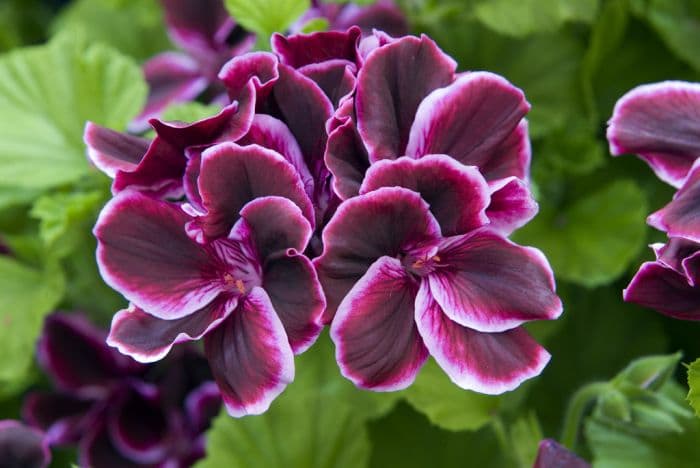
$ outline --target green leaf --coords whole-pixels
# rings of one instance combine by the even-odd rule
[[[8,257],[0,256],[0,355],[5,356],[0,363],[0,388],[13,384],[18,385],[30,371],[33,362],[35,342],[42,326],[44,316],[52,311],[62,297],[65,284],[63,275],[57,265],[53,264],[48,266],[42,271],[29,268]]]
[[[529,467],[533,466],[538,452],[539,444],[544,437],[543,433],[536,415],[532,410],[513,422],[509,430],[510,440],[510,444],[513,448],[513,454],[521,467]]]
[[[245,28],[258,34],[258,42],[265,45],[273,32],[285,32],[310,6],[310,0],[258,0],[253,2],[248,0],[226,0],[226,6],[233,17]]]
[[[158,1],[128,0],[123,1],[105,0],[78,0],[70,3],[68,7],[63,10],[52,25],[52,30],[57,33],[83,34],[91,42],[99,42],[109,45],[124,54],[129,55],[139,60],[145,60],[164,50],[172,48],[164,27],[164,20],[162,11]]]
[[[528,225],[516,233],[514,237],[518,242],[542,249],[551,263],[557,277],[590,287],[605,284],[622,274],[643,246],[646,231],[644,220],[648,212],[646,199],[640,188],[633,181],[617,180],[592,193],[582,195],[569,206],[560,211],[548,206]]]
[[[695,411],[696,415],[700,416],[700,358],[697,358],[688,368],[688,374],[687,379],[689,387],[689,391],[687,397],[688,401]]]
[[[207,105],[197,102],[190,102],[186,103],[178,103],[167,107],[163,113],[162,120],[169,121],[177,121],[189,123],[209,117],[213,116],[219,113],[221,109],[220,106],[214,105]]]
[[[402,392],[402,396],[416,409],[426,415],[431,422],[442,428],[449,430],[475,430],[489,422],[496,413],[501,403],[501,398],[482,394],[462,389],[454,384],[445,373],[431,358],[421,370],[416,380],[412,386]]]
[[[59,36],[46,45],[16,50],[0,57],[0,181],[0,185],[8,184],[29,189],[44,189],[76,181],[91,171],[86,158],[82,137],[85,120],[91,120],[110,128],[121,129],[139,112],[146,97],[147,88],[139,68],[134,62],[111,49],[99,44],[90,45],[75,37]]]
[[[333,467],[338,468],[363,466],[368,460],[370,449],[365,420],[385,413],[395,401],[396,396],[391,394],[376,394],[359,390],[340,376],[328,335],[324,334],[312,348],[295,360],[296,376],[294,381],[263,415],[246,417],[239,419],[232,418],[223,410],[208,433],[207,458],[196,466],[203,468],[236,467],[303,468]]]
[[[647,356],[641,358],[635,359],[612,380],[613,384],[617,385],[628,384],[638,388],[654,391],[659,390],[672,376],[681,358],[681,352],[669,355]]]

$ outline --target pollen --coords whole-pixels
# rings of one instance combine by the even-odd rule
[[[235,285],[238,290],[239,290],[241,294],[245,294],[246,290],[245,286],[242,280],[239,279],[235,281]]]

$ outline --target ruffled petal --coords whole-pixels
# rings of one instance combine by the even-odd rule
[[[270,94],[279,77],[279,63],[277,58],[274,54],[263,52],[253,52],[233,58],[223,66],[218,76],[226,88],[229,96],[233,101],[237,101],[240,105],[241,113],[252,118],[257,106],[262,105]]]
[[[274,308],[283,324],[290,344],[295,354],[300,354],[315,342],[322,329],[322,315],[325,309],[325,298],[315,270],[312,263],[305,256],[291,251],[288,255],[274,260],[266,264],[263,273],[263,287],[267,293]]]
[[[405,16],[399,8],[390,0],[379,0],[370,5],[362,6],[351,4],[347,4],[331,22],[330,29],[344,29],[352,25],[356,25],[360,27],[365,34],[369,34],[376,29],[395,37],[402,36],[408,34],[409,30],[408,24]]]
[[[276,196],[288,198],[298,206],[311,224],[314,219],[314,211],[300,178],[294,167],[278,153],[257,145],[241,146],[234,143],[223,143],[210,148],[202,153],[198,182],[198,189],[205,213],[188,226],[190,233],[200,229],[204,239],[213,239],[227,235],[239,217],[239,213],[245,204],[259,197]]]
[[[372,264],[364,276],[359,280],[341,303],[331,326],[331,336],[336,346],[336,358],[343,375],[361,388],[379,391],[393,391],[405,388],[411,384],[427,358],[428,353],[418,332],[414,317],[414,303],[419,284],[407,274],[399,260],[388,257],[382,257]]]
[[[233,28],[233,24],[222,0],[160,0],[164,8],[166,22],[171,39],[182,48],[193,53],[202,53],[208,51],[215,51],[225,40],[227,35]]]
[[[142,468],[143,465],[128,458],[119,452],[113,443],[109,433],[106,421],[97,424],[88,431],[81,441],[78,447],[78,458],[79,466],[91,467],[128,468]]]
[[[358,65],[358,56],[357,49],[361,32],[358,27],[351,27],[346,31],[332,31],[316,32],[308,34],[297,34],[286,37],[280,34],[274,34],[271,40],[272,48],[279,56],[282,63],[294,68],[299,68],[311,64],[316,64],[335,59],[341,59]]]
[[[329,135],[324,157],[325,162],[333,177],[333,188],[336,194],[343,200],[358,195],[365,173],[370,166],[368,154],[363,142],[358,133],[354,120],[347,118],[345,122],[336,127]]]
[[[176,319],[184,317],[205,307],[225,288],[210,251],[191,240],[185,232],[185,225],[191,219],[176,205],[156,200],[136,192],[123,192],[105,205],[93,231],[98,240],[97,261],[103,280],[132,302],[154,316],[164,319]]]
[[[501,164],[508,167],[518,166],[519,161],[508,160],[494,161],[495,156],[514,158],[518,156],[518,151],[496,151],[516,130],[518,125],[530,108],[521,90],[517,88],[500,76],[486,72],[472,72],[463,74],[451,85],[434,91],[422,101],[416,113],[405,154],[414,157],[420,157],[427,154],[448,154],[463,164],[489,168],[489,173],[499,173],[500,177],[523,174],[514,174],[500,168]]]
[[[513,328],[527,321],[558,318],[562,311],[562,304],[555,292],[553,273],[544,255],[537,249],[518,246],[489,229],[482,229],[466,235],[446,239],[437,251],[440,265],[429,275],[430,289],[433,296],[448,317],[461,325],[483,332],[499,332]]]
[[[345,60],[340,60],[336,59],[317,64],[310,64],[298,69],[302,74],[315,82],[323,91],[331,102],[334,108],[351,95],[355,88],[356,78],[355,76],[356,68],[353,64]]]
[[[98,125],[92,122],[86,122],[83,139],[87,147],[88,159],[100,170],[113,179],[118,171],[125,171],[130,172],[134,171],[149,148],[150,142],[146,139],[115,131]]]
[[[127,355],[140,362],[146,363],[158,361],[167,355],[174,344],[186,341],[198,340],[208,332],[220,324],[235,308],[237,304],[237,298],[217,298],[202,309],[182,318],[171,320],[164,320],[151,315],[136,307],[119,311],[113,318],[109,335],[106,341],[108,345],[116,348],[123,354]]]
[[[294,378],[294,368],[293,353],[282,323],[278,317],[266,293],[260,288],[254,288],[231,316],[213,331],[205,336],[205,352],[217,384],[221,392],[225,407],[231,416],[238,417],[265,412],[273,401]]]
[[[489,182],[489,186],[491,201],[485,212],[490,221],[489,227],[507,236],[533,219],[537,214],[539,207],[526,183],[514,176]]]
[[[348,200],[341,204],[336,213],[323,232],[324,253],[314,261],[328,303],[324,321],[329,323],[341,301],[359,279],[365,274],[372,263],[382,256],[396,257],[408,248],[425,243],[433,242],[440,238],[440,228],[438,223],[430,213],[428,205],[415,192],[398,187],[380,189]]]
[[[695,160],[700,157],[700,84],[675,81],[667,81],[638,87],[629,92],[616,103],[607,132],[611,155],[619,155],[628,153],[637,154],[648,163],[660,179],[679,188]]]
[[[434,90],[449,85],[454,79],[456,64],[450,57],[443,53],[433,41],[426,36],[420,38],[405,36],[376,49],[369,54],[365,63],[359,72],[356,99],[356,106],[359,131],[368,149],[371,162],[387,158],[392,159],[405,154],[405,149],[408,142],[410,129],[421,101]]]
[[[691,285],[685,275],[671,268],[657,262],[644,262],[641,267],[623,293],[624,300],[656,310],[664,315],[683,320],[700,320],[700,287]]]
[[[202,384],[191,392],[187,397],[185,403],[185,408],[188,420],[193,432],[196,434],[202,433],[208,429],[213,419],[219,414],[221,407],[221,396],[217,386],[214,382],[208,381]]]
[[[10,468],[16,467],[27,468],[46,468],[51,460],[51,453],[43,434],[39,431],[26,426],[18,421],[10,420],[0,420],[0,460],[3,466]]]
[[[526,119],[522,119],[518,125],[501,143],[491,150],[489,155],[483,160],[479,168],[481,172],[488,181],[493,181],[512,176],[527,182],[529,178],[531,158],[531,146],[529,136],[529,127]]]
[[[125,166],[115,173],[112,191],[114,195],[128,188],[140,190],[152,193],[175,192],[182,189],[182,177],[185,171],[186,159],[179,149],[157,136],[151,142],[142,158],[135,167]]]
[[[671,237],[682,237],[695,242],[700,242],[700,157],[693,166],[681,188],[674,196],[673,200],[663,208],[649,216],[647,220],[648,224],[658,229],[666,232]]]
[[[530,337],[523,328],[515,328],[501,333],[483,333],[463,326],[449,319],[444,313],[432,296],[428,285],[424,281],[416,298],[415,311],[418,330],[430,354],[455,384],[465,389],[487,394],[498,394],[515,389],[524,381],[540,374],[550,359],[550,355]]]
[[[31,425],[45,431],[45,438],[50,445],[65,445],[74,444],[79,441],[89,427],[90,418],[89,413],[96,400],[78,398],[70,394],[39,392],[34,392],[26,396],[23,401],[22,414],[23,419]]]
[[[368,193],[381,187],[399,186],[418,192],[430,207],[431,212],[439,223],[443,235],[451,235],[462,234],[487,224],[489,220],[484,212],[489,203],[489,188],[476,167],[462,165],[447,155],[431,155],[417,160],[405,157],[394,160],[379,161],[370,167],[360,189],[360,194]]]

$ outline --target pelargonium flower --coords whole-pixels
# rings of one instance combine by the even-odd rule
[[[131,307],[118,313],[113,320],[108,343],[141,362],[152,362],[164,357],[175,343],[204,338],[205,353],[227,409],[234,416],[262,413],[294,377],[293,354],[302,352],[315,341],[321,329],[321,315],[325,306],[324,298],[311,262],[301,254],[306,248],[312,232],[311,224],[294,202],[279,196],[260,196],[261,181],[285,188],[284,183],[276,178],[275,164],[285,161],[280,157],[270,159],[271,154],[244,153],[242,159],[233,144],[223,144],[204,152],[198,190],[203,200],[211,199],[216,204],[209,209],[204,226],[216,226],[223,216],[227,221],[232,207],[240,210],[228,235],[198,243],[186,233],[197,220],[183,211],[180,206],[133,191],[122,192],[107,204],[100,215],[94,231],[98,241],[97,260],[103,279],[132,303]],[[231,177],[225,159],[242,170],[241,175]],[[210,162],[215,173],[220,169],[222,177],[203,177]],[[253,170],[246,171],[246,163],[253,164]]]
[[[678,189],[670,203],[647,218],[648,224],[666,233],[669,237],[667,244],[652,244],[657,259],[642,265],[624,292],[624,300],[655,309],[671,317],[688,320],[700,320],[700,130],[700,84],[670,81],[637,87],[621,98],[616,105],[607,133],[612,155],[635,153],[645,160],[660,178]]]
[[[462,179],[463,192],[446,196],[435,209],[443,221],[439,222],[419,193],[400,187],[383,187],[347,200],[341,205],[323,233],[324,252],[314,261],[328,301],[327,320],[332,318],[331,336],[336,345],[336,356],[343,374],[361,388],[383,391],[397,390],[410,385],[428,355],[432,356],[454,382],[463,388],[494,394],[513,389],[526,379],[539,374],[549,359],[549,354],[519,326],[530,320],[557,318],[563,307],[555,293],[552,271],[543,255],[536,249],[518,246],[488,227],[485,211],[490,201],[487,185],[475,169],[454,164],[454,179]],[[458,223],[470,231],[463,234],[443,236],[440,225]],[[452,203],[469,191],[468,203]]]
[[[329,31],[343,31],[353,26],[357,26],[361,28],[364,35],[370,35],[374,29],[381,30],[392,36],[400,36],[408,33],[408,25],[405,16],[392,0],[378,0],[368,5],[360,6],[350,2],[342,4],[324,2],[320,0],[312,0],[310,8],[296,24],[302,25],[312,18],[326,18],[329,22]]]
[[[2,462],[2,466],[10,468],[44,468],[51,462],[51,454],[43,433],[35,429],[28,427],[20,422],[13,420],[0,420],[0,459]]]
[[[591,466],[585,461],[572,452],[552,439],[545,439],[540,442],[536,459],[532,468],[588,468]]]
[[[204,432],[220,409],[221,399],[206,369],[203,357],[191,350],[183,349],[160,367],[144,366],[114,351],[105,344],[106,333],[93,325],[80,314],[57,314],[47,317],[38,346],[38,361],[54,383],[56,390],[30,393],[24,402],[23,417],[33,426],[46,431],[45,442],[51,445],[78,445],[81,466],[187,466],[204,456],[205,443]]]

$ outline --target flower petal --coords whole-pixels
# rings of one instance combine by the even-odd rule
[[[675,81],[668,81],[638,87],[629,92],[616,103],[607,132],[611,155],[619,155],[629,153],[637,154],[648,163],[660,179],[676,187],[681,185],[691,166],[700,155],[700,84]]]
[[[700,320],[700,287],[691,285],[685,275],[657,262],[644,262],[623,293],[624,300],[633,303],[656,310],[665,315],[683,320]]]
[[[660,210],[649,216],[647,220],[648,224],[658,229],[666,232],[671,237],[682,237],[695,242],[700,242],[700,157],[688,173],[687,178],[670,203]]]
[[[340,60],[336,59],[317,64],[310,64],[298,69],[302,74],[315,82],[324,92],[331,102],[334,108],[337,108],[341,101],[349,97],[355,89],[356,80],[354,71],[355,65],[345,60]]]
[[[331,326],[331,336],[336,346],[336,358],[343,375],[361,388],[379,391],[393,391],[405,388],[411,384],[427,358],[428,353],[418,332],[414,317],[414,303],[418,285],[407,273],[398,259],[387,257],[382,257],[372,264],[364,276],[359,280],[341,303]]]
[[[359,131],[369,151],[370,161],[388,158],[392,159],[405,154],[405,149],[409,139],[409,133],[419,105],[424,98],[434,90],[448,85],[453,81],[456,64],[450,57],[443,53],[433,41],[426,36],[419,38],[407,36],[376,49],[370,53],[358,76],[358,85],[356,97],[356,106]]]
[[[311,346],[318,337],[323,327],[322,316],[325,309],[325,298],[315,270],[311,261],[301,254],[292,252],[286,256],[271,261],[265,265],[263,276],[263,287],[267,293],[274,308],[283,324],[290,344],[295,354],[300,354]]]
[[[219,414],[221,407],[221,395],[215,383],[211,381],[207,381],[202,384],[191,392],[186,398],[185,405],[188,420],[194,432],[198,434],[207,430],[210,426],[212,420]]]
[[[539,209],[538,205],[525,182],[515,177],[510,177],[489,182],[489,186],[491,202],[486,210],[486,214],[490,221],[490,227],[506,236],[523,226],[535,217]]]
[[[423,100],[418,108],[411,130],[405,154],[414,157],[418,157],[428,154],[448,154],[464,164],[476,166],[480,168],[490,166],[490,172],[498,172],[500,166],[517,166],[518,161],[507,160],[501,161],[493,161],[494,156],[517,156],[518,152],[503,152],[495,151],[512,135],[530,107],[521,91],[503,78],[495,74],[486,72],[472,72],[463,74],[451,85],[434,91]],[[512,175],[522,174],[502,174],[501,177]]]
[[[77,443],[89,427],[90,417],[89,412],[96,402],[90,399],[80,399],[69,394],[40,392],[34,392],[24,397],[22,412],[23,419],[33,426],[45,431],[45,439],[51,445],[67,445]]]
[[[382,160],[372,165],[367,172],[359,193],[364,194],[382,187],[400,186],[418,192],[430,207],[431,212],[439,222],[443,235],[453,235],[465,233],[489,223],[484,210],[489,204],[489,188],[476,167],[462,165],[447,155],[430,155],[418,160],[406,157],[393,160]]]
[[[537,457],[532,468],[591,468],[588,463],[569,450],[552,439],[545,439],[540,442]]]
[[[530,320],[555,319],[562,313],[562,302],[555,293],[553,273],[544,255],[537,249],[518,246],[489,229],[481,229],[466,235],[446,239],[440,247],[438,254],[442,265],[429,275],[430,288],[433,296],[448,317],[461,325],[483,332],[498,332],[508,330]]]
[[[189,238],[185,231],[185,224],[191,219],[176,205],[160,201],[135,192],[123,192],[105,205],[99,217],[93,233],[98,238],[97,260],[101,275],[106,282],[129,300],[153,315],[163,319],[176,319],[184,317],[205,307],[223,290],[224,285],[212,263],[212,254]]]
[[[246,203],[259,197],[278,196],[290,199],[301,209],[305,217],[313,224],[314,211],[298,173],[279,153],[257,145],[241,146],[234,143],[222,143],[206,150],[202,153],[201,164],[198,180],[198,189],[206,214],[197,218],[194,224],[201,230],[205,238],[213,239],[227,235],[238,218],[240,211]],[[190,226],[189,231],[195,230],[195,226]]]
[[[294,378],[294,367],[293,354],[282,324],[264,290],[256,286],[228,319],[205,337],[205,351],[213,374],[221,393],[226,408],[231,416],[238,417],[265,412],[273,401]]]
[[[0,420],[0,458],[3,466],[10,468],[14,467],[29,468],[42,468],[47,466],[51,460],[51,454],[48,445],[41,432],[26,426],[18,421],[10,420]]]
[[[118,171],[133,172],[147,151],[151,142],[145,139],[112,130],[98,125],[92,122],[86,122],[83,139],[87,147],[88,159],[100,170],[113,179]]]
[[[333,189],[342,200],[358,195],[365,173],[369,167],[368,153],[352,119],[348,118],[344,123],[333,129],[329,136],[324,156],[325,163],[333,176]]]
[[[483,162],[479,168],[483,175],[488,181],[492,181],[513,176],[527,182],[529,179],[531,156],[531,148],[529,136],[529,127],[526,119],[522,119],[516,128],[498,145],[490,151],[490,155]]]
[[[374,30],[379,30],[396,37],[408,34],[409,30],[406,18],[400,9],[390,0],[379,0],[371,4],[362,6],[349,3],[344,6],[336,17],[331,21],[330,29],[344,29],[352,25],[356,25],[360,27],[364,33],[369,34]]]
[[[115,173],[112,191],[114,195],[129,188],[155,193],[182,190],[182,179],[186,165],[186,159],[180,150],[157,135],[151,142],[144,156],[133,169],[126,166]]]
[[[277,57],[273,54],[265,52],[252,52],[233,58],[223,66],[218,76],[226,88],[231,99],[239,102],[241,113],[251,118],[255,112],[257,106],[262,105],[271,92],[279,78],[278,61]]]
[[[238,301],[234,298],[217,298],[202,309],[182,318],[171,320],[164,320],[151,315],[136,307],[119,311],[113,318],[107,344],[116,348],[123,354],[127,355],[140,362],[146,363],[158,361],[167,355],[174,344],[186,341],[198,340],[208,332],[217,326],[235,309]]]
[[[86,432],[85,437],[82,438],[78,447],[78,460],[79,466],[90,467],[104,467],[137,468],[142,467],[143,465],[128,458],[119,452],[112,441],[107,428],[107,423],[98,421],[92,429]]]
[[[455,384],[465,389],[487,394],[498,394],[515,389],[524,381],[540,374],[550,359],[550,355],[529,336],[521,327],[498,333],[483,333],[463,326],[449,319],[444,313],[432,296],[427,282],[423,282],[416,298],[415,313],[418,330],[430,354]]]
[[[299,68],[311,64],[316,64],[335,59],[341,59],[353,63],[358,63],[357,49],[361,32],[358,27],[351,27],[346,31],[332,31],[316,32],[308,34],[297,34],[286,37],[280,34],[274,34],[271,40],[272,48],[280,57],[282,63],[294,68]]]
[[[183,49],[193,52],[213,51],[225,42],[227,33],[233,29],[233,24],[222,0],[160,0],[163,5],[169,34],[172,40]]]
[[[379,258],[386,255],[396,257],[406,248],[428,242],[436,241],[440,236],[440,226],[430,213],[428,205],[415,192],[398,187],[379,189],[370,193],[349,199],[340,205],[336,213],[323,232],[324,253],[314,261],[328,303],[323,322],[329,323],[341,301],[359,279],[365,274],[372,263]]]

